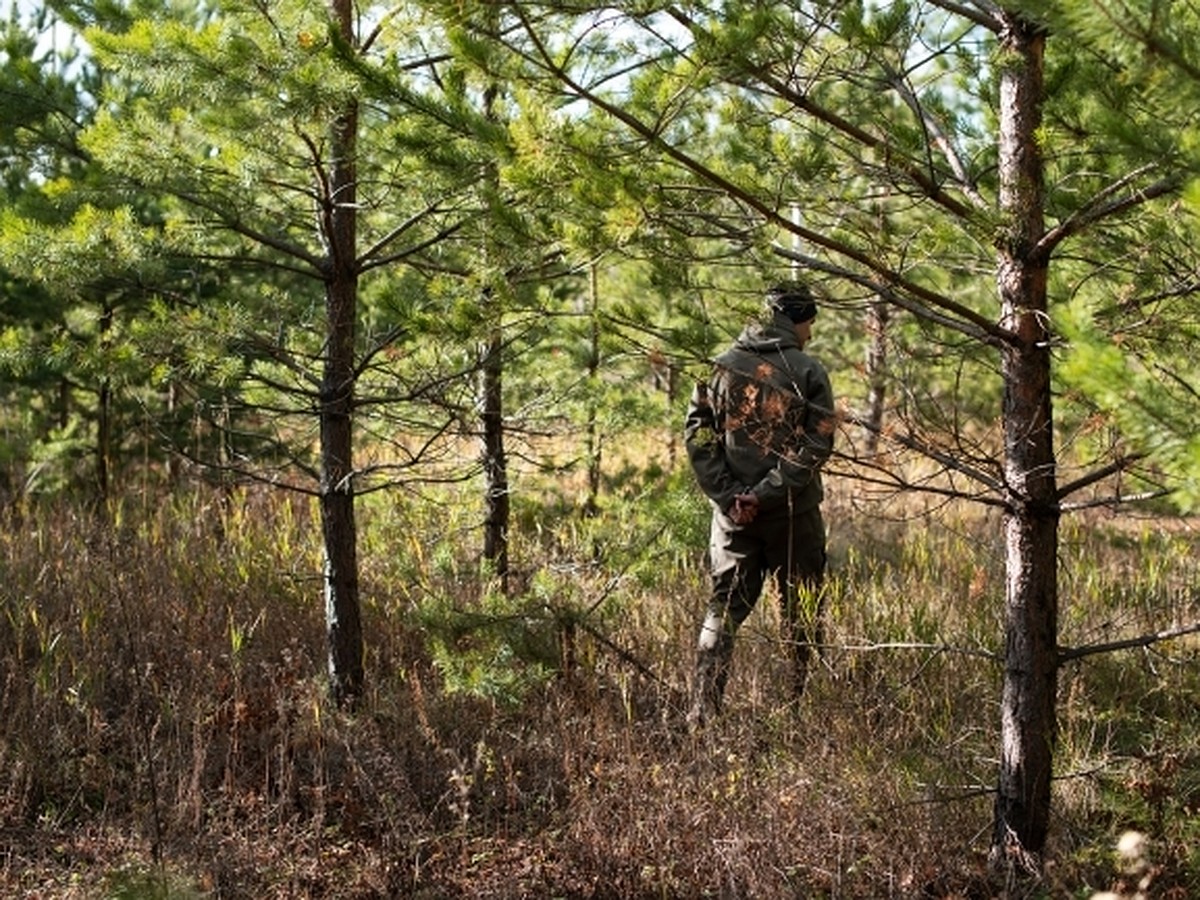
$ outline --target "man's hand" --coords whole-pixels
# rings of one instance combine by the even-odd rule
[[[753,492],[747,492],[735,496],[733,505],[729,514],[731,519],[735,524],[742,525],[750,524],[755,518],[759,509],[759,499]]]

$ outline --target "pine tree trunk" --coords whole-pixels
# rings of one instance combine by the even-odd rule
[[[324,554],[324,577],[329,669],[332,694],[339,704],[350,704],[361,694],[364,682],[361,619],[359,595],[353,472],[353,436],[352,421],[355,385],[354,348],[357,307],[356,216],[356,170],[357,106],[347,100],[330,134],[332,159],[329,176],[329,196],[325,198],[325,227],[330,249],[328,280],[326,284],[326,345],[320,407],[320,507]],[[348,40],[352,34],[352,5],[349,0],[333,0],[332,13]]]
[[[95,477],[97,500],[102,509],[110,494],[111,432],[111,393],[110,380],[105,376],[101,376],[97,397],[96,442],[96,473]]]
[[[866,356],[866,372],[869,388],[867,400],[864,433],[864,453],[870,457],[877,452],[880,434],[882,430],[886,397],[887,363],[886,345],[888,325],[890,318],[890,308],[886,302],[877,298],[869,306],[866,315],[866,328],[869,338]]]
[[[503,595],[509,593],[509,561],[510,487],[508,482],[503,397],[503,320],[500,299],[490,288],[486,288],[481,298],[485,316],[490,325],[482,362],[483,438],[482,461],[485,479],[484,559],[490,563]],[[498,83],[491,83],[485,91],[483,101],[485,115],[490,122],[497,122],[495,102],[500,90]],[[488,167],[488,177],[494,185],[499,182],[495,167]],[[485,245],[485,258],[489,255]]]
[[[484,351],[482,378],[483,382],[483,466],[485,478],[484,558],[491,563],[502,592],[508,592],[508,535],[510,512],[510,503],[504,435],[503,405],[503,363],[501,335],[495,331],[490,337]]]
[[[1042,161],[1037,140],[1043,94],[1044,33],[1018,16],[1008,15],[1001,53],[1000,134],[1001,208],[1005,218],[998,246],[998,280],[1003,323],[1015,336],[1002,350],[1004,451],[1008,506],[1005,523],[1006,551],[1005,658],[1002,703],[1001,761],[991,852],[994,865],[1036,871],[1046,842],[1051,801],[1052,762],[1056,728],[1057,632],[1057,542],[1058,516],[1051,402],[1051,366],[1047,311],[1047,261],[1036,246],[1043,233],[1044,190]]]
[[[111,487],[112,435],[112,392],[110,380],[106,375],[101,375],[97,395],[96,442],[96,491],[100,508],[104,507],[109,496]],[[108,348],[113,320],[113,310],[106,304],[103,309],[99,324],[101,348]]]
[[[598,377],[600,362],[600,326],[598,313],[599,295],[597,266],[592,264],[589,275],[588,314],[590,322],[589,345],[586,374],[587,395],[586,404],[586,438],[585,455],[587,466],[587,493],[582,513],[589,518],[598,514],[602,471],[602,449],[599,418],[598,399],[599,388]]]

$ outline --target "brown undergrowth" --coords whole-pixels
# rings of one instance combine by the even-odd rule
[[[1194,818],[1200,798],[1196,730],[1197,652],[1188,640],[1080,661],[1064,668],[1056,823],[1043,880],[1004,886],[984,871],[997,743],[1002,564],[994,522],[962,516],[889,520],[833,498],[827,644],[803,702],[789,704],[773,605],[764,603],[740,635],[726,715],[701,734],[689,735],[682,722],[694,634],[706,590],[699,552],[705,515],[679,483],[585,521],[566,506],[518,507],[517,596],[498,597],[472,556],[470,513],[385,505],[364,508],[363,586],[370,689],[354,711],[332,709],[325,693],[317,527],[307,506],[263,494],[181,499],[146,517],[111,512],[100,520],[66,508],[24,509],[0,538],[4,615],[0,621],[0,895],[16,897],[424,898],[877,897],[951,898],[1136,896],[1183,897],[1200,888]],[[1197,616],[1190,531],[1107,534],[1101,521],[1064,534],[1064,644],[1096,642]],[[1135,879],[1113,851],[1129,829],[1149,835],[1148,860]]]

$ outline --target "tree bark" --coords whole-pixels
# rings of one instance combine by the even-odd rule
[[[323,225],[330,245],[326,286],[326,343],[321,390],[320,423],[320,507],[324,555],[324,581],[328,650],[328,664],[332,695],[340,705],[350,704],[362,693],[364,680],[353,474],[353,416],[355,385],[354,349],[357,311],[356,210],[356,148],[358,120],[357,104],[348,99],[333,125],[331,135],[331,160]],[[348,41],[353,33],[351,0],[333,0],[331,12]]]
[[[881,298],[876,298],[870,304],[866,313],[866,328],[869,340],[866,353],[866,372],[869,389],[866,404],[866,421],[863,429],[864,453],[872,457],[878,450],[879,438],[883,425],[887,383],[887,334],[890,317],[890,306]]]
[[[503,355],[503,311],[500,298],[489,288],[485,288],[481,300],[489,330],[482,358],[482,419],[483,435],[482,462],[485,478],[484,559],[490,562],[503,594],[509,593],[509,535],[511,506],[507,467],[503,397],[504,360]],[[495,106],[500,87],[493,81],[484,92],[484,114],[490,122],[498,121]],[[499,181],[495,166],[488,166],[487,177],[494,185]],[[484,253],[485,259],[490,255],[485,243]]]
[[[107,375],[101,375],[97,393],[96,441],[96,490],[99,507],[103,509],[109,497],[111,486],[112,436],[112,391],[110,379]],[[111,307],[105,302],[99,324],[101,349],[106,349],[109,344],[114,313]]]
[[[484,348],[482,365],[483,397],[483,464],[485,483],[484,559],[491,563],[502,592],[507,594],[509,577],[508,536],[510,513],[510,500],[504,436],[503,401],[503,370],[502,337],[497,326],[491,333]],[[483,303],[495,302],[486,295]]]
[[[587,466],[587,493],[582,513],[587,517],[598,515],[602,470],[602,446],[599,420],[598,377],[600,363],[600,327],[598,311],[599,302],[598,273],[596,264],[592,264],[589,273],[588,313],[590,323],[589,338],[589,348],[586,371],[587,396],[586,403],[586,439],[585,454]]]
[[[1057,635],[1057,534],[1059,518],[1052,428],[1050,339],[1047,312],[1047,261],[1036,247],[1045,227],[1043,166],[1037,134],[1042,118],[1044,33],[1019,15],[1006,13],[1000,57],[1000,205],[1004,219],[997,247],[1002,323],[1013,335],[1002,351],[1004,460],[1007,508],[1004,528],[1006,543],[1005,656],[1001,728],[1002,752],[991,850],[993,865],[1037,871],[1045,845],[1050,811],[1052,764],[1056,727]]]

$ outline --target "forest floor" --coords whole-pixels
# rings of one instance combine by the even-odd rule
[[[684,725],[694,632],[707,592],[700,558],[705,523],[680,496],[665,494],[634,518],[585,525],[568,515],[542,518],[537,539],[515,548],[520,565],[509,596],[488,588],[448,516],[392,510],[365,516],[363,581],[368,689],[354,711],[333,708],[324,689],[318,554],[311,517],[262,498],[97,532],[76,515],[57,511],[8,529],[0,547],[6,614],[0,623],[0,896],[16,898],[877,898],[1200,897],[1200,648],[1192,636],[1076,662],[1062,668],[1053,823],[1040,878],[1005,879],[987,870],[998,741],[1003,558],[994,520],[942,516],[936,522],[866,519],[834,498],[825,644],[803,699],[791,699],[775,604],[764,602],[740,633],[725,715],[697,734]],[[1075,646],[1198,620],[1196,532],[1191,527],[1111,529],[1095,521],[1063,532],[1063,644]]]

